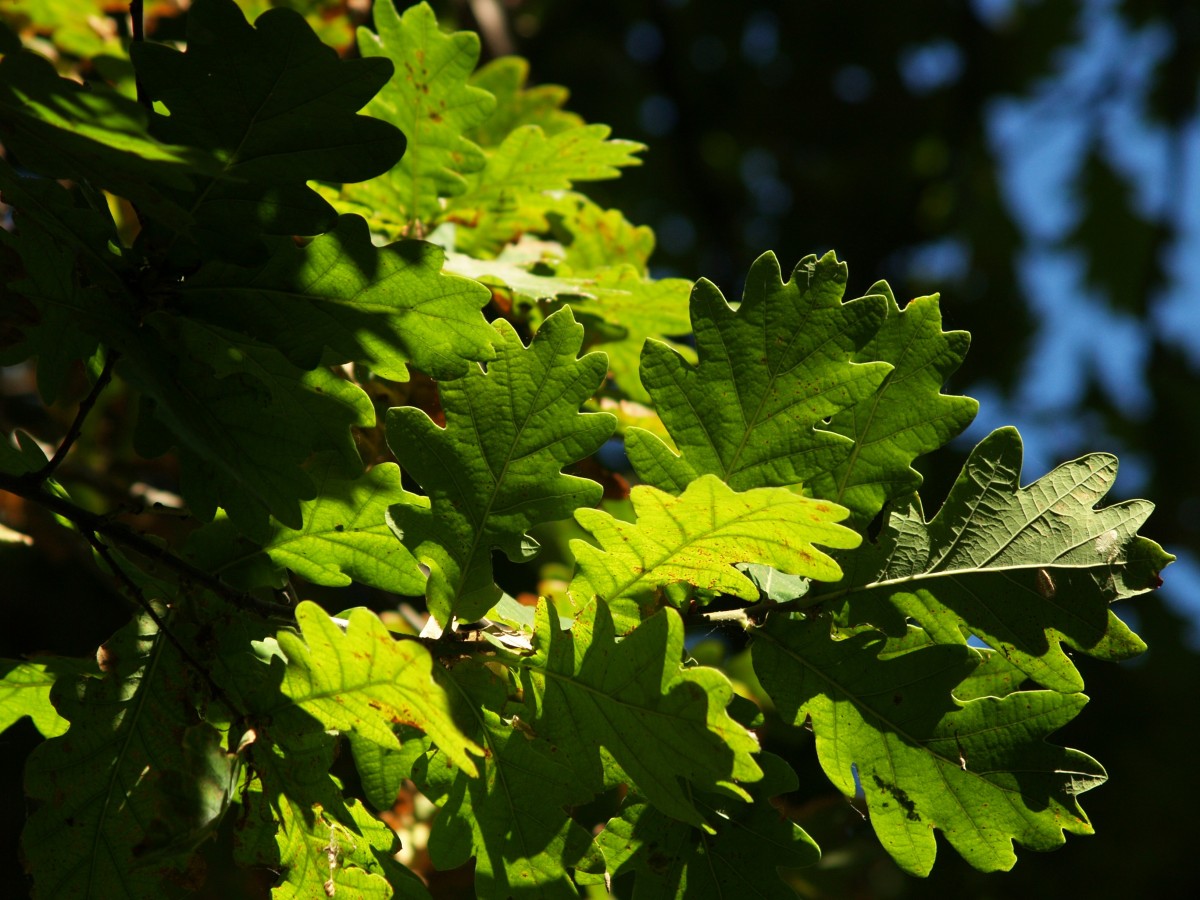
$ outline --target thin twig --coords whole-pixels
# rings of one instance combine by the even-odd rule
[[[132,39],[133,43],[144,42],[145,38],[144,31],[144,0],[131,0],[129,5],[131,22]],[[149,111],[153,112],[153,103],[145,91],[140,76],[135,73],[135,86],[137,102],[143,106]]]
[[[245,592],[238,591],[214,576],[194,566],[167,549],[133,531],[129,527],[106,516],[90,512],[67,500],[49,493],[37,485],[31,485],[23,477],[0,474],[0,489],[27,499],[72,522],[85,532],[96,533],[169,569],[185,581],[194,582],[236,605],[266,616],[281,616],[290,619],[294,612],[290,605],[264,600]]]
[[[81,403],[75,417],[61,443],[49,461],[37,471],[22,476],[33,485],[38,486],[45,482],[63,461],[81,433],[84,422],[94,406],[102,392],[111,380],[115,365],[120,356],[118,351],[110,350],[101,372],[91,390]]]
[[[208,668],[200,663],[169,628],[164,618],[158,614],[131,576],[119,565],[102,541],[97,537],[96,533],[84,530],[84,537],[126,589],[133,599],[146,613],[158,628],[160,633],[172,644],[183,659],[192,666],[208,684],[216,698],[220,699],[240,720],[247,717],[213,678]]]

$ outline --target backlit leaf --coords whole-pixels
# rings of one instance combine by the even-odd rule
[[[1066,692],[1082,690],[1083,682],[1063,646],[1103,659],[1124,660],[1140,653],[1145,645],[1109,608],[1109,603],[1147,591],[1158,584],[1158,572],[1174,558],[1136,532],[1154,507],[1146,501],[1128,501],[1096,510],[1116,476],[1116,459],[1108,454],[1095,454],[1064,464],[1027,487],[1019,487],[1022,447],[1015,428],[998,429],[976,447],[938,514],[927,523],[918,503],[899,507],[889,515],[878,546],[847,561],[846,585],[835,593],[847,600],[846,621],[872,623],[895,635],[904,634],[904,619],[911,618],[939,643],[965,643],[969,635],[977,636],[1044,687]]]
[[[854,363],[852,355],[872,337],[887,313],[883,297],[868,297],[842,304],[847,268],[830,255],[802,259],[786,283],[774,254],[767,253],[751,266],[741,306],[732,309],[714,285],[702,278],[691,291],[691,319],[700,363],[692,367],[679,353],[656,341],[647,342],[642,352],[641,379],[679,450],[679,455],[653,435],[632,428],[627,435],[627,452],[638,474],[649,483],[676,494],[700,474],[713,473],[736,489],[796,484],[838,465],[854,449],[851,440],[822,428],[823,420],[873,394],[892,367],[885,363]]]
[[[487,118],[496,104],[490,93],[467,84],[480,53],[479,37],[471,32],[442,33],[433,10],[425,3],[414,4],[399,15],[391,0],[379,0],[372,12],[377,33],[361,27],[357,35],[360,52],[372,62],[381,59],[394,63],[394,75],[364,110],[398,127],[409,140],[405,155],[390,172],[366,184],[343,188],[343,198],[402,229],[415,219],[427,224],[439,216],[439,198],[461,194],[467,185],[463,176],[481,170],[485,161],[482,150],[464,135]]]
[[[583,610],[569,631],[561,630],[545,599],[538,606],[533,656],[522,659],[527,699],[532,691],[537,694],[536,732],[569,756],[573,768],[596,790],[616,775],[668,816],[701,828],[712,827],[694,799],[694,791],[710,791],[748,800],[745,785],[763,777],[754,757],[759,748],[754,736],[730,716],[726,709],[734,693],[728,679],[714,668],[682,666],[684,629],[677,612],[665,608],[617,643],[611,616],[603,603],[595,603]]]
[[[792,621],[776,616],[755,632],[752,654],[755,670],[785,721],[801,726],[810,717],[821,767],[836,787],[850,797],[861,783],[876,834],[900,867],[913,874],[926,875],[934,864],[936,828],[970,864],[984,871],[1008,870],[1015,863],[1014,840],[1034,850],[1050,850],[1064,843],[1064,833],[1089,834],[1092,830],[1076,796],[1106,780],[1104,769],[1085,754],[1046,743],[1044,738],[1072,720],[1088,700],[1084,695],[1034,691],[960,702],[951,693],[980,663],[975,651],[963,645],[934,645],[887,659],[876,657],[885,642],[881,634],[867,632],[842,640],[831,639],[827,620]]]
[[[380,248],[373,246],[364,221],[356,216],[342,216],[334,230],[301,248],[289,241],[273,242],[271,255],[262,265],[251,267],[213,262],[178,287],[180,307],[195,317],[225,327],[244,330],[277,347],[297,365],[308,370],[324,360],[327,348],[340,362],[359,361],[391,380],[408,380],[408,363],[437,378],[455,378],[467,371],[470,361],[491,359],[494,334],[479,310],[490,298],[487,290],[471,280],[441,273],[443,253],[437,246],[419,241],[402,241]]]
[[[695,479],[678,497],[646,485],[634,487],[629,495],[638,519],[635,523],[621,521],[597,509],[578,509],[576,520],[596,537],[599,549],[579,539],[570,542],[580,570],[570,588],[578,602],[587,602],[593,596],[603,597],[623,631],[662,605],[661,590],[670,584],[683,583],[708,591],[728,593],[747,600],[758,599],[758,587],[733,566],[738,563],[762,563],[784,572],[826,581],[839,581],[842,573],[837,563],[813,544],[842,549],[857,547],[862,538],[855,532],[836,523],[845,517],[847,510],[830,503],[803,497],[784,488],[758,488],[738,494],[712,474]]]
[[[580,414],[578,410],[600,384],[608,367],[602,353],[577,358],[584,330],[575,323],[568,308],[548,317],[527,349],[507,321],[497,320],[497,358],[484,370],[475,369],[462,378],[440,382],[439,389],[447,426],[438,428],[423,411],[405,407],[388,411],[388,441],[404,469],[416,479],[429,497],[429,505],[402,504],[392,507],[391,516],[396,533],[419,561],[430,567],[428,596],[431,612],[446,626],[453,615],[469,620],[482,616],[501,596],[492,579],[491,551],[500,547],[512,561],[526,561],[536,553],[537,544],[525,533],[535,524],[569,517],[577,508],[598,502],[602,489],[595,482],[562,473],[562,468],[594,452],[611,434],[616,422],[609,414]]]
[[[963,430],[972,420],[979,404],[970,398],[941,395],[942,386],[961,363],[970,341],[967,332],[942,332],[937,296],[916,298],[901,311],[888,285],[882,281],[868,290],[870,295],[882,295],[887,301],[888,315],[873,338],[853,356],[856,362],[881,360],[895,366],[875,393],[833,416],[827,430],[847,436],[855,442],[849,457],[832,470],[809,480],[806,486],[814,494],[848,506],[862,524],[870,521],[888,501],[917,489],[922,477],[909,465],[915,457],[941,447]]]
[[[295,611],[301,634],[281,631],[276,638],[289,663],[282,686],[283,693],[326,726],[396,750],[400,746],[392,727],[398,723],[422,729],[455,764],[474,776],[479,769],[468,754],[482,755],[482,748],[463,735],[456,721],[457,715],[441,670],[427,650],[417,641],[396,639],[373,612],[360,608],[352,611],[344,633],[317,604],[305,601]]]

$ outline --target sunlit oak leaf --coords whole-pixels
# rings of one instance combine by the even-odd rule
[[[1044,687],[1063,692],[1081,691],[1084,681],[1067,654],[1066,647],[1107,661],[1127,659],[1145,650],[1145,645],[1110,609],[1111,602],[1151,590],[1161,582],[1158,573],[1174,558],[1136,532],[1154,508],[1148,501],[1136,500],[1096,509],[1116,478],[1116,459],[1108,454],[1094,454],[1066,463],[1024,488],[1019,484],[1023,446],[1014,428],[1001,428],[977,445],[938,514],[926,523],[919,501],[896,507],[887,519],[877,546],[845,558],[846,582],[828,595],[827,606],[844,599],[843,621],[871,623],[894,635],[904,634],[904,620],[911,618],[939,643],[963,643],[974,634]]]
[[[781,867],[806,867],[818,862],[821,852],[812,838],[771,803],[769,798],[796,790],[799,784],[796,775],[782,758],[766,752],[758,757],[764,772],[763,780],[749,787],[754,802],[749,804],[714,795],[700,795],[696,800],[717,831],[714,835],[664,816],[640,796],[627,797],[619,817],[610,819],[597,839],[612,879],[633,871],[636,898],[684,898],[749,896],[779,900],[794,900],[796,893],[778,877],[769,877]]]
[[[393,463],[378,464],[365,473],[347,474],[335,455],[322,454],[307,467],[317,493],[314,499],[300,503],[303,525],[295,530],[273,520],[261,541],[244,541],[228,519],[219,519],[193,533],[188,544],[189,556],[207,570],[233,584],[246,587],[265,584],[281,586],[285,567],[313,584],[341,587],[356,583],[407,596],[420,596],[425,590],[425,578],[411,554],[396,539],[385,521],[389,505],[418,500],[402,488],[399,468]]]
[[[627,437],[627,452],[640,478],[676,494],[700,474],[713,473],[736,489],[793,485],[837,466],[854,448],[850,439],[823,429],[825,419],[873,394],[892,367],[886,363],[854,363],[854,353],[872,337],[887,314],[883,297],[868,297],[842,304],[847,268],[830,253],[819,259],[811,256],[801,260],[786,283],[774,254],[766,253],[751,266],[741,304],[733,309],[712,283],[702,279],[691,291],[691,319],[700,363],[691,366],[676,350],[649,340],[642,351],[641,379],[678,449],[678,454],[656,437],[632,428]]]
[[[733,690],[726,676],[714,668],[682,666],[684,627],[674,609],[663,609],[618,643],[609,611],[603,603],[594,603],[582,611],[569,630],[561,630],[545,599],[538,605],[533,654],[518,661],[524,670],[526,703],[536,694],[536,733],[565,752],[582,781],[597,789],[622,780],[668,817],[710,830],[707,814],[696,804],[695,791],[709,791],[749,800],[745,785],[758,781],[763,773],[754,759],[759,747],[755,737],[727,713]]]
[[[186,50],[155,42],[135,42],[129,50],[146,96],[166,107],[169,115],[152,115],[151,133],[157,138],[206,150],[219,159],[219,171],[209,178],[195,179],[195,189],[175,195],[196,220],[189,236],[208,250],[247,262],[257,255],[254,237],[259,234],[312,235],[328,230],[336,223],[336,211],[307,185],[307,181],[357,182],[382,174],[394,165],[405,149],[405,136],[393,125],[357,113],[386,82],[393,70],[389,61],[378,59],[341,60],[335,51],[321,42],[298,13],[281,7],[264,13],[251,26],[233,0],[195,0],[188,11]]]
[[[655,246],[655,234],[649,226],[633,226],[618,209],[604,209],[584,196],[576,195],[569,198],[571,202],[554,225],[554,231],[564,245],[564,260],[575,274],[586,275],[608,267],[623,265],[633,266],[642,276],[647,274],[646,266]]]
[[[569,872],[595,852],[589,832],[569,814],[571,808],[591,800],[595,793],[572,768],[564,752],[538,733],[526,705],[508,701],[514,686],[486,665],[469,662],[453,666],[449,677],[473,713],[471,736],[486,749],[480,777],[472,778],[436,753],[418,760],[412,774],[423,793],[441,806],[429,837],[429,857],[440,871],[456,868],[475,858],[475,896],[484,900],[523,896],[574,898],[579,896]]]
[[[637,142],[608,138],[611,130],[607,125],[593,124],[574,127],[549,135],[536,125],[522,125],[511,132],[500,146],[489,152],[485,169],[469,179],[469,189],[449,201],[445,217],[460,224],[456,249],[479,256],[491,256],[526,232],[546,232],[550,227],[545,214],[565,203],[557,194],[570,189],[577,182],[618,178],[621,168],[641,164],[635,154],[646,148]]]
[[[454,707],[442,670],[425,647],[415,640],[399,640],[390,633],[374,613],[363,608],[352,610],[344,632],[319,605],[306,601],[297,606],[296,616],[300,634],[282,630],[276,638],[288,661],[281,692],[324,725],[395,750],[400,746],[392,726],[402,724],[422,729],[453,762],[473,776],[479,771],[470,754],[481,755],[484,751],[461,731],[456,719],[463,714]]]
[[[244,865],[261,866],[277,873],[271,900],[314,900],[321,897],[351,897],[366,900],[429,900],[429,893],[415,875],[394,859],[398,846],[395,833],[355,799],[345,797],[336,778],[329,773],[334,761],[334,739],[320,724],[291,706],[273,712],[269,729],[264,729],[249,747],[255,766],[255,778],[248,779],[241,797],[243,808],[236,820],[235,860]]]
[[[50,700],[50,689],[59,678],[76,676],[94,668],[80,660],[56,658],[48,661],[41,660],[26,662],[0,659],[0,732],[4,731],[25,716],[29,716],[35,728],[46,738],[55,737],[64,733],[69,726],[69,722],[57,713]]]
[[[882,844],[905,871],[924,876],[932,868],[936,851],[935,828],[973,866],[984,871],[1008,870],[1016,862],[1013,841],[1035,850],[1049,850],[1064,844],[1064,832],[1089,835],[1092,829],[1076,797],[1107,779],[1102,766],[1083,753],[1049,744],[1044,738],[1072,720],[1088,700],[1081,694],[1032,691],[960,702],[951,693],[979,664],[974,650],[962,645],[931,646],[887,659],[876,658],[885,641],[878,633],[863,633],[841,640],[831,639],[827,618],[801,622],[773,616],[754,635],[752,650],[754,669],[784,720],[798,726],[810,719],[822,768],[833,784],[847,796],[854,796],[860,784],[865,793],[871,822]]]
[[[570,542],[579,570],[571,585],[571,594],[583,603],[598,595],[611,608],[621,630],[627,630],[664,603],[661,592],[668,585],[680,583],[753,601],[759,597],[757,585],[734,567],[738,563],[761,563],[787,573],[825,581],[838,581],[843,574],[837,563],[814,545],[845,549],[857,547],[862,539],[857,532],[836,524],[848,514],[845,509],[829,502],[806,498],[784,488],[757,488],[738,494],[713,474],[696,479],[678,496],[644,485],[633,487],[630,497],[638,520],[631,524],[594,509],[578,509],[575,519],[596,538],[598,548],[580,539]]]
[[[861,524],[869,522],[888,501],[918,489],[922,476],[910,466],[914,458],[943,446],[968,426],[978,409],[978,402],[968,397],[942,395],[942,387],[964,359],[971,337],[964,331],[943,332],[937,296],[914,298],[901,311],[887,283],[879,282],[867,294],[885,297],[889,314],[873,338],[852,357],[856,362],[883,361],[895,366],[875,393],[836,414],[825,428],[855,441],[851,455],[832,469],[806,481],[806,488],[813,494],[848,506]]]
[[[380,0],[373,9],[373,20],[378,33],[360,27],[357,40],[361,54],[371,60],[385,59],[394,64],[395,73],[364,111],[396,125],[409,140],[404,157],[386,174],[365,184],[345,187],[341,196],[352,203],[368,208],[377,216],[403,228],[416,219],[427,224],[439,217],[440,198],[461,194],[467,186],[463,176],[481,170],[486,160],[481,149],[465,136],[467,131],[487,119],[496,104],[491,94],[467,83],[481,52],[479,38],[474,32],[442,33],[433,10],[424,2],[398,13],[390,0]]]
[[[529,62],[518,56],[508,55],[491,60],[472,74],[470,84],[491,94],[495,99],[495,109],[489,117],[469,132],[468,136],[481,146],[488,148],[498,145],[516,128],[525,125],[538,125],[548,136],[584,123],[579,116],[562,108],[569,96],[569,90],[561,85],[543,84],[528,86]]]
[[[290,240],[271,242],[271,256],[260,266],[243,266],[217,262],[207,264],[177,288],[179,308],[198,319],[247,332],[277,348],[300,368],[313,369],[332,353],[338,361],[364,362],[375,372],[393,380],[407,380],[409,363],[439,379],[464,375],[473,360],[491,359],[494,333],[480,312],[491,296],[486,288],[469,279],[441,273],[444,252],[433,244],[407,240],[376,248],[361,217],[341,216],[335,229],[300,248]]]
[[[425,578],[413,557],[395,538],[385,520],[389,505],[412,496],[402,489],[399,467],[391,463],[381,463],[357,478],[348,478],[338,472],[334,460],[325,457],[311,469],[319,493],[313,501],[303,504],[304,526],[299,532],[279,526],[263,546],[263,551],[274,561],[313,583],[339,587],[355,582],[401,595],[418,596],[424,592]]]
[[[491,552],[498,547],[513,561],[526,561],[536,554],[537,544],[526,532],[535,524],[569,517],[577,508],[598,503],[602,490],[596,482],[562,473],[562,468],[591,454],[612,434],[616,420],[609,414],[578,412],[602,382],[608,367],[603,353],[578,357],[584,331],[565,308],[546,319],[528,348],[505,320],[496,320],[497,358],[486,367],[438,384],[446,425],[438,428],[423,411],[405,406],[388,411],[388,441],[403,468],[418,481],[429,499],[429,506],[402,504],[392,507],[391,516],[396,532],[415,557],[431,569],[427,593],[431,612],[445,626],[453,615],[468,620],[483,616],[501,595],[492,578]]]

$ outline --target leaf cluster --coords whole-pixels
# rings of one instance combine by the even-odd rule
[[[0,361],[30,367],[46,404],[85,396],[53,455],[22,430],[0,442],[0,487],[74,531],[129,602],[133,619],[88,662],[56,658],[0,662],[0,728],[28,715],[46,739],[28,760],[25,857],[37,896],[126,897],[187,895],[204,879],[198,857],[225,828],[239,864],[271,871],[275,897],[429,895],[381,818],[401,795],[436,807],[425,850],[433,870],[473,864],[476,895],[570,897],[603,882],[643,897],[710,897],[738,890],[788,897],[779,869],[817,863],[816,842],[772,803],[801,784],[793,760],[764,748],[781,729],[808,726],[823,776],[864,808],[881,843],[904,871],[923,876],[934,865],[936,834],[981,871],[1010,869],[1017,844],[1044,851],[1092,829],[1077,797],[1107,777],[1095,759],[1047,740],[1087,702],[1069,652],[1122,661],[1145,647],[1109,606],[1155,588],[1171,556],[1138,532],[1152,509],[1144,500],[1100,507],[1116,475],[1111,455],[1087,455],[1022,486],[1020,436],[1002,428],[978,444],[936,515],[926,517],[914,462],[964,432],[978,404],[943,390],[967,353],[968,335],[943,329],[936,295],[899,303],[885,282],[847,300],[848,268],[831,253],[803,258],[787,275],[771,252],[752,263],[738,303],[707,282],[652,277],[653,233],[590,201],[576,185],[617,175],[643,148],[565,110],[565,89],[528,85],[524,61],[505,57],[478,68],[479,38],[443,30],[429,6],[380,3],[342,56],[299,13],[280,4],[250,21],[234,0],[193,0],[182,42],[132,41],[121,66],[76,83],[6,29],[0,49],[0,194],[13,219],[0,236],[4,300]],[[157,460],[184,526],[142,535],[92,487],[106,470],[90,411],[110,398],[130,428],[122,459]],[[691,658],[688,636],[734,622],[748,651],[725,669]],[[357,779],[333,774],[339,744],[347,744]],[[355,598],[337,614],[302,596]],[[63,30],[66,55],[96,52]]]

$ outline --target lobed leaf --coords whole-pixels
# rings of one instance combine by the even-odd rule
[[[496,357],[485,372],[478,369],[438,385],[447,426],[440,428],[418,409],[406,407],[388,411],[388,442],[402,464],[428,494],[428,505],[400,504],[390,509],[394,531],[419,561],[430,568],[427,592],[431,613],[445,626],[453,615],[468,620],[482,617],[500,596],[492,578],[491,549],[500,547],[514,562],[532,558],[538,545],[525,533],[535,524],[568,517],[576,508],[598,502],[602,490],[597,483],[561,473],[564,466],[590,455],[611,435],[615,422],[611,415],[577,412],[599,385],[607,368],[602,353],[576,358],[584,335],[567,308],[547,318],[527,349],[506,320],[494,323],[500,339]]]
[[[526,232],[546,232],[550,226],[545,214],[561,205],[550,192],[568,191],[578,181],[601,180],[619,176],[620,168],[640,164],[634,155],[644,149],[643,145],[629,141],[608,139],[611,129],[605,125],[581,125],[549,135],[537,125],[523,125],[514,129],[495,150],[490,152],[483,170],[471,178],[467,190],[449,201],[445,218],[467,225],[458,236],[457,249],[479,256],[491,256]]]
[[[394,65],[394,74],[367,106],[365,111],[397,126],[409,140],[406,154],[390,172],[365,184],[343,188],[341,196],[352,203],[370,209],[378,217],[406,228],[413,221],[428,223],[440,217],[440,198],[460,194],[466,189],[465,175],[481,170],[485,162],[482,150],[465,136],[468,131],[488,118],[496,104],[491,94],[467,83],[480,54],[479,38],[474,32],[441,33],[435,14],[427,3],[415,4],[399,15],[391,0],[384,0],[374,5],[373,18],[378,34],[361,27],[358,32],[358,49],[368,60],[386,60]]]
[[[313,500],[300,503],[303,526],[294,530],[274,520],[262,542],[242,540],[230,521],[221,518],[194,533],[189,540],[189,555],[208,571],[238,585],[282,585],[281,567],[288,569],[312,583],[336,587],[357,583],[402,595],[417,596],[424,592],[425,578],[411,554],[396,540],[385,520],[389,505],[414,498],[402,488],[399,468],[393,463],[378,464],[366,473],[348,474],[336,456],[324,453],[307,468],[318,494]]]
[[[579,539],[570,543],[579,568],[570,590],[583,603],[596,596],[605,600],[621,630],[628,630],[662,604],[661,591],[670,584],[688,584],[706,591],[729,593],[749,601],[759,598],[758,586],[733,566],[739,563],[762,563],[784,572],[827,581],[838,581],[842,574],[837,562],[816,548],[815,544],[846,549],[856,547],[862,539],[856,532],[835,523],[846,516],[846,510],[831,503],[803,497],[783,488],[758,488],[738,494],[712,474],[694,480],[679,497],[642,484],[633,488],[630,495],[637,523],[623,522],[600,510],[578,509],[574,517],[599,541],[599,549]]]
[[[270,257],[260,265],[249,267],[211,261],[177,288],[178,308],[197,319],[228,328],[242,330],[278,348],[296,365],[307,370],[329,360],[363,362],[381,376],[399,381],[407,380],[409,363],[439,379],[463,376],[472,361],[492,359],[494,334],[479,310],[490,298],[487,290],[470,280],[441,273],[444,252],[432,244],[407,240],[379,248],[372,245],[365,222],[357,216],[342,216],[333,230],[301,248],[289,240],[272,242]]]
[[[424,592],[425,580],[412,556],[395,538],[386,524],[386,512],[390,505],[410,496],[402,487],[399,467],[390,463],[379,464],[357,478],[347,478],[338,474],[335,460],[328,458],[317,461],[313,469],[318,495],[314,501],[302,505],[304,525],[298,532],[279,525],[261,549],[274,561],[313,583],[338,587],[358,583],[401,595],[416,596]]]
[[[205,150],[217,159],[220,167],[212,176],[196,179],[194,189],[175,194],[196,221],[186,234],[210,252],[246,262],[257,256],[257,234],[319,234],[335,225],[336,211],[306,184],[311,180],[356,183],[386,172],[404,153],[405,136],[391,124],[356,114],[386,82],[393,69],[388,61],[375,59],[344,60],[319,40],[299,13],[281,7],[265,13],[251,26],[233,0],[195,0],[188,12],[186,51],[163,44],[138,41],[129,50],[146,95],[165,106],[170,115],[153,114],[150,132],[159,139]]]
[[[1129,501],[1099,510],[1095,508],[1116,479],[1116,459],[1108,454],[1093,454],[1065,464],[1025,488],[1019,486],[1022,450],[1017,430],[1003,427],[984,439],[973,451],[939,513],[927,523],[917,501],[890,513],[877,546],[847,562],[846,585],[837,592],[843,599],[845,621],[871,623],[894,635],[904,634],[904,619],[911,618],[939,643],[963,643],[973,634],[1044,687],[1063,692],[1082,690],[1083,682],[1063,646],[1103,659],[1122,660],[1143,652],[1144,643],[1109,609],[1109,603],[1150,590],[1159,583],[1158,572],[1174,558],[1136,533],[1154,507],[1146,501]]]
[[[150,617],[142,614],[102,646],[97,657],[104,677],[58,680],[54,692],[56,709],[71,724],[66,732],[39,745],[27,759],[25,790],[37,808],[27,821],[22,837],[23,853],[39,897],[102,898],[106,900],[174,895],[169,889],[196,845],[214,830],[235,792],[238,767],[233,755],[222,751],[218,731],[201,721],[187,689],[188,676],[175,648],[161,636]]]
[[[29,716],[34,727],[46,738],[56,737],[66,732],[69,726],[68,721],[58,714],[50,700],[51,688],[59,678],[84,674],[90,667],[77,660],[58,659],[48,662],[22,662],[0,659],[0,732],[4,731],[25,716]]]
[[[516,128],[526,125],[536,125],[549,135],[584,124],[578,115],[562,109],[570,92],[560,85],[545,84],[528,87],[529,64],[524,58],[509,55],[493,59],[473,73],[470,78],[470,86],[487,91],[495,98],[495,109],[487,118],[468,132],[468,136],[482,147],[489,148],[500,144]]]
[[[452,761],[474,777],[478,767],[468,754],[482,755],[483,749],[463,734],[456,721],[462,714],[456,710],[441,669],[426,649],[416,641],[395,639],[374,613],[362,608],[352,610],[344,633],[318,605],[305,601],[296,608],[299,635],[283,630],[276,637],[288,663],[281,690],[289,698],[324,725],[395,750],[400,747],[392,725],[405,724],[423,730]]]
[[[528,894],[546,897],[578,897],[569,871],[595,853],[590,833],[568,814],[568,808],[592,799],[593,794],[554,745],[537,732],[525,705],[507,702],[510,685],[485,664],[463,663],[451,669],[451,680],[474,715],[472,737],[485,749],[481,775],[474,779],[436,753],[418,760],[412,775],[425,794],[437,799],[441,808],[429,837],[429,855],[437,869],[454,869],[475,857],[475,897],[500,899]]]
[[[714,836],[665,816],[636,794],[627,798],[618,817],[609,820],[596,840],[606,859],[608,877],[614,878],[630,872],[636,873],[634,896],[641,900],[667,898],[752,896],[782,900],[791,900],[797,895],[789,885],[768,875],[782,867],[808,867],[820,859],[820,851],[813,839],[771,804],[770,797],[797,790],[798,778],[783,759],[766,752],[759,757],[765,777],[749,789],[753,802],[746,804],[711,795],[698,798],[710,822],[717,823]]]
[[[340,785],[329,773],[334,759],[334,739],[317,723],[290,707],[274,714],[269,738],[260,736],[250,746],[257,776],[247,781],[243,794],[245,809],[239,821],[235,855],[240,863],[268,867],[279,874],[271,895],[274,900],[307,900],[321,896],[354,897],[366,900],[429,899],[429,893],[415,875],[393,859],[398,845],[394,832],[367,811],[358,800],[344,798]]]
[[[849,507],[859,523],[869,523],[886,502],[918,489],[922,477],[909,465],[918,456],[943,446],[970,424],[979,406],[974,399],[940,394],[943,385],[962,362],[971,337],[965,331],[943,332],[937,296],[913,299],[901,310],[886,282],[878,282],[867,294],[884,296],[889,314],[872,339],[852,357],[858,363],[880,360],[894,366],[875,393],[834,415],[826,429],[855,441],[851,454],[834,468],[809,480],[806,486],[812,493]]]
[[[641,429],[629,429],[626,449],[636,471],[648,483],[676,494],[701,474],[715,474],[736,490],[754,487],[794,485],[835,467],[849,455],[854,445],[844,436],[819,428],[824,419],[872,395],[891,369],[888,363],[855,363],[852,356],[877,331],[887,312],[883,297],[868,297],[842,304],[847,268],[830,255],[802,259],[785,284],[776,257],[768,252],[755,261],[748,275],[741,305],[731,309],[715,286],[703,279],[693,287],[690,312],[700,364],[691,367],[680,354],[652,340],[642,350],[641,378],[680,453]]]
[[[150,133],[148,112],[138,103],[97,82],[85,86],[59,75],[50,61],[26,49],[16,49],[0,57],[0,140],[10,161],[47,177],[89,183],[129,198],[144,211],[182,228],[189,222],[189,213],[176,196],[190,190],[197,181],[209,178],[217,167],[205,148],[186,146]]]
[[[726,712],[733,694],[729,681],[717,669],[682,666],[684,630],[679,615],[670,609],[661,610],[618,643],[608,608],[600,602],[583,609],[569,631],[560,629],[546,600],[539,601],[532,656],[520,659],[527,704],[536,696],[536,732],[565,754],[580,779],[597,791],[615,781],[626,783],[668,817],[708,830],[712,827],[695,802],[694,791],[709,791],[748,800],[744,785],[763,777],[754,757],[759,750],[757,739]]]
[[[963,645],[939,645],[885,658],[879,653],[886,643],[879,633],[860,633],[843,640],[831,639],[826,620],[799,622],[772,615],[765,626],[755,630],[752,651],[754,669],[784,720],[799,726],[811,719],[820,765],[833,784],[850,797],[861,784],[877,836],[903,870],[920,876],[929,873],[936,853],[935,828],[973,866],[984,871],[1008,870],[1015,863],[1014,840],[1034,850],[1049,850],[1064,844],[1064,833],[1089,834],[1092,830],[1076,796],[1107,779],[1100,764],[1082,753],[1045,743],[1046,736],[1070,722],[1088,700],[1083,695],[1032,691],[960,702],[951,693],[980,663],[975,651]]]

